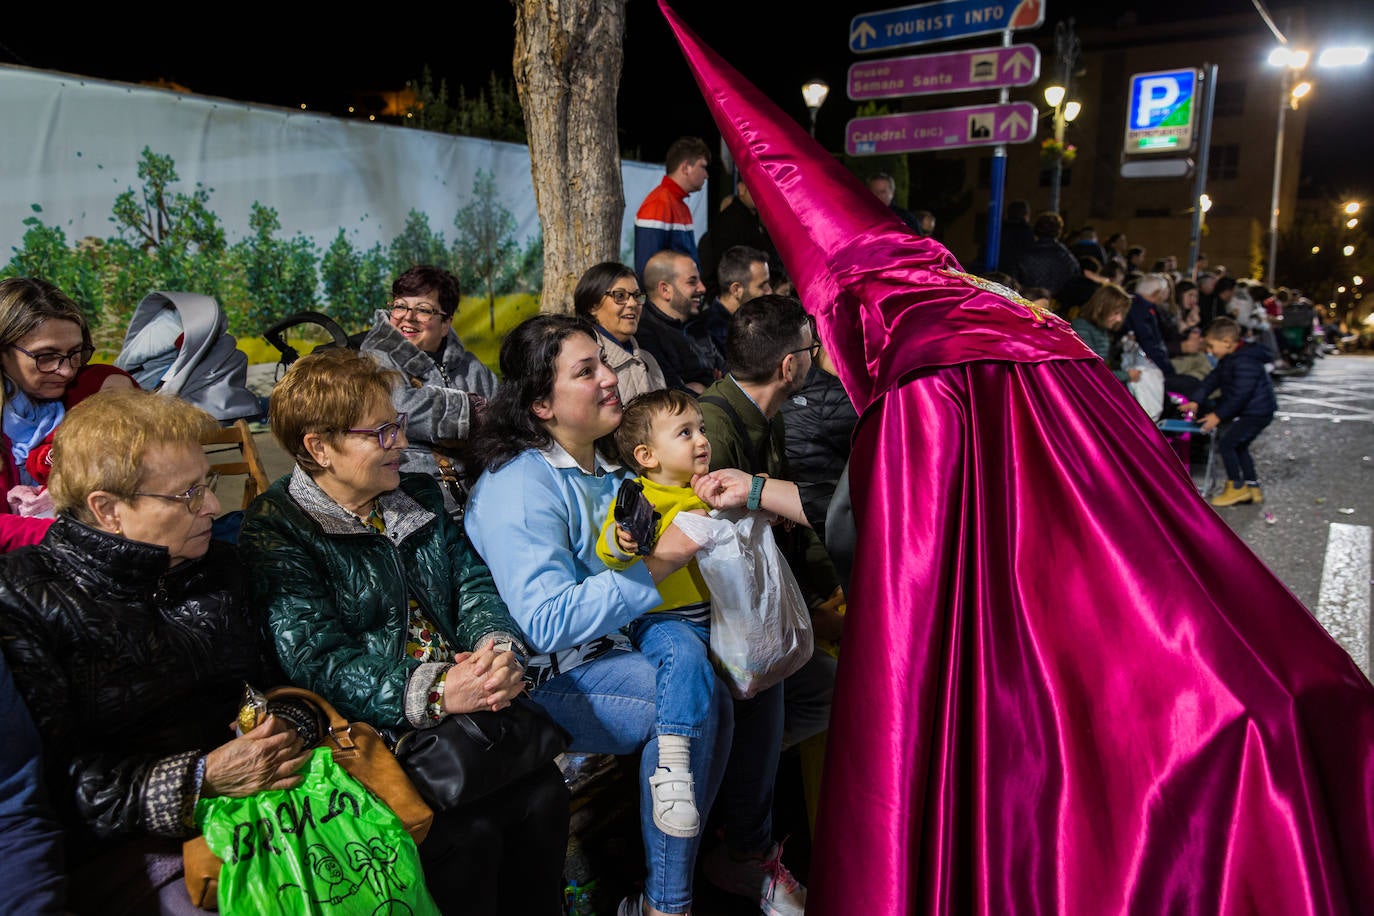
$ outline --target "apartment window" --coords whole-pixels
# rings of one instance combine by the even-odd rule
[[[1208,171],[1208,181],[1214,181],[1233,180],[1238,178],[1238,168],[1240,148],[1239,144],[1220,144],[1212,147],[1209,154]]]

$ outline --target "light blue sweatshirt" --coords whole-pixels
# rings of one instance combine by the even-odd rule
[[[498,470],[481,474],[468,503],[465,525],[469,537],[489,567],[498,590],[532,652],[559,654],[558,669],[565,670],[580,662],[575,647],[608,636],[620,638],[619,629],[659,604],[662,598],[642,562],[622,571],[609,570],[595,553],[601,527],[622,480],[632,475],[598,455],[598,474],[587,473],[556,443],[547,450],[527,449]],[[530,658],[530,668],[549,664],[545,658]]]

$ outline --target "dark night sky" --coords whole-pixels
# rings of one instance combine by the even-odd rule
[[[141,16],[124,7],[122,17],[103,10],[81,14],[80,28],[56,28],[50,15],[32,24],[10,15],[0,38],[0,61],[121,81],[172,80],[202,94],[270,104],[339,110],[351,91],[397,88],[428,65],[435,75],[472,92],[484,87],[491,72],[510,74],[514,13],[507,0],[464,0],[451,15],[430,14],[422,21],[406,7],[391,21],[381,12],[337,14],[337,22],[295,13],[254,14],[242,5],[204,13],[211,21],[192,27],[165,12]],[[849,51],[847,37],[851,19],[858,14],[908,5],[897,0],[829,0],[808,13],[783,0],[677,0],[675,7],[690,26],[801,121],[808,117],[798,89],[805,78],[819,75],[831,84],[833,94],[818,116],[818,136],[830,149],[842,148],[842,128],[853,110],[843,91],[847,68],[861,58]],[[654,0],[629,0],[619,119],[624,149],[644,161],[657,161],[670,141],[683,134],[715,135],[715,130]],[[1374,147],[1374,63],[1355,71],[1324,76],[1310,100],[1303,176],[1326,182],[1332,194],[1358,193],[1374,201],[1374,170],[1368,166],[1368,150]],[[1311,0],[1303,5],[1313,33],[1374,42],[1374,4],[1361,0]],[[1137,5],[1141,24],[1202,15],[1259,15],[1251,0],[1142,0]],[[1082,28],[1110,24],[1122,6],[1095,0],[1049,0],[1042,33],[1072,14]],[[899,50],[892,54],[913,54],[995,43],[996,35]],[[1256,142],[1272,143],[1273,120],[1256,125]],[[1274,5],[1269,11],[1283,24],[1284,9]]]

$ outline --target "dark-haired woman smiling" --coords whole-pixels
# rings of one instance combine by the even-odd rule
[[[602,524],[626,472],[599,450],[596,443],[618,427],[622,413],[616,375],[605,362],[598,333],[585,318],[543,315],[524,321],[509,333],[501,348],[501,381],[473,440],[474,456],[484,469],[468,506],[467,529],[534,654],[528,663],[533,695],[573,737],[572,750],[629,755],[640,751],[641,826],[648,871],[642,900],[624,901],[621,916],[688,912],[699,837],[681,838],[661,833],[652,820],[658,752],[655,730],[656,667],[630,645],[620,628],[661,602],[655,583],[688,561],[697,546],[671,526],[660,538],[653,554],[623,572],[608,569],[594,552]],[[716,680],[715,713],[690,745],[698,811],[708,811],[723,774],[732,722],[731,701],[723,683]]]

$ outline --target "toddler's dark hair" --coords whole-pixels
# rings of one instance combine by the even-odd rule
[[[662,414],[677,416],[690,410],[699,413],[700,408],[694,397],[676,389],[660,389],[639,394],[625,405],[621,423],[612,436],[622,464],[641,474],[645,471],[635,460],[633,454],[636,446],[649,443],[655,418]]]

